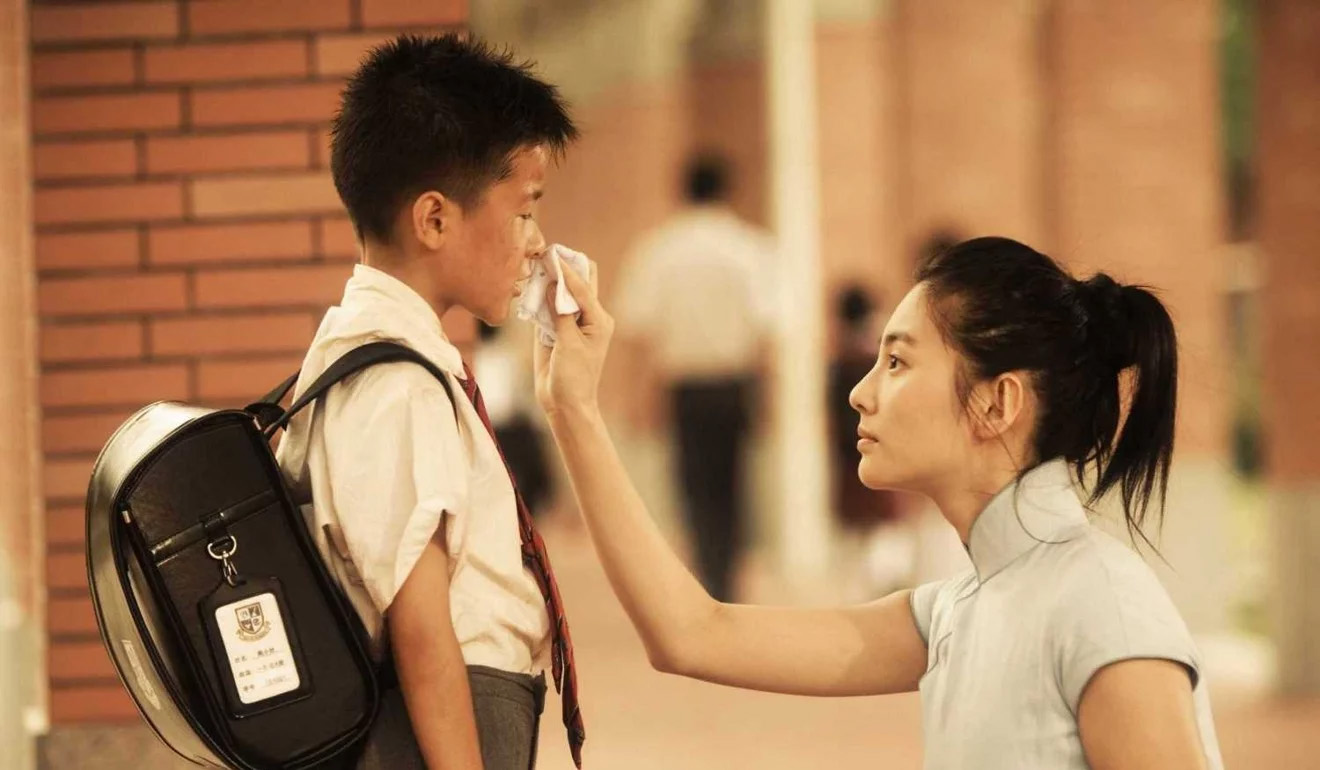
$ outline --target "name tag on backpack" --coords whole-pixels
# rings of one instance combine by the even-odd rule
[[[267,592],[221,606],[215,610],[216,625],[223,643],[240,701],[246,705],[260,702],[296,690],[300,687],[300,677],[279,606],[273,593]]]
[[[205,602],[202,608],[213,653],[222,678],[229,685],[225,689],[231,713],[240,717],[266,710],[310,694],[311,685],[279,581],[273,578],[254,578],[235,586],[221,585]]]

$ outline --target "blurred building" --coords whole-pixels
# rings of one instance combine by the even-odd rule
[[[825,365],[818,309],[838,285],[857,281],[888,297],[902,296],[918,247],[938,229],[1019,237],[1083,272],[1099,269],[1160,288],[1180,327],[1184,363],[1177,454],[1162,551],[1173,568],[1162,574],[1189,622],[1205,639],[1230,634],[1242,625],[1230,609],[1251,601],[1268,605],[1280,690],[1320,695],[1320,425],[1320,56],[1320,6],[1311,0],[1103,2],[1084,0],[818,0],[804,23],[800,4],[769,0],[172,0],[52,2],[0,0],[0,290],[0,596],[0,735],[7,767],[31,767],[39,734],[44,767],[155,766],[162,750],[144,730],[101,647],[86,591],[82,497],[95,455],[114,427],[141,404],[164,397],[225,406],[245,402],[289,374],[356,259],[356,243],[328,177],[327,129],[341,84],[366,48],[402,30],[433,31],[468,26],[529,56],[569,95],[585,135],[552,177],[543,216],[549,237],[592,255],[608,297],[627,243],[675,210],[677,170],[692,148],[717,148],[737,163],[736,211],[796,239],[799,277],[781,310],[808,318],[805,330],[784,339],[796,361]],[[1260,551],[1269,578],[1259,586],[1244,577],[1230,437],[1236,406],[1230,303],[1255,320],[1244,348],[1258,354],[1268,545]],[[820,502],[778,509],[772,471],[760,490],[785,569],[819,569],[827,499],[809,471],[796,499]],[[786,425],[783,411],[767,417],[779,437],[824,431],[823,418]],[[1236,53],[1252,66],[1225,68],[1227,20],[1239,24]],[[1236,124],[1224,106],[1245,94],[1255,124]],[[472,320],[454,315],[445,322],[456,341],[472,342]],[[617,365],[608,380],[616,390],[627,382]]]

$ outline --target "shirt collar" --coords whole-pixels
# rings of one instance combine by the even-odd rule
[[[340,307],[360,320],[364,329],[370,329],[374,335],[401,341],[426,356],[444,371],[464,379],[465,372],[461,353],[447,338],[439,317],[429,302],[403,281],[379,269],[358,263],[346,285]]]
[[[969,539],[968,550],[980,582],[985,582],[1033,547],[1042,544],[1055,544],[1068,541],[1082,534],[1088,524],[1086,513],[1073,488],[1069,466],[1062,460],[1053,460],[1032,469],[1019,481],[1009,484],[995,496],[973,522]]]

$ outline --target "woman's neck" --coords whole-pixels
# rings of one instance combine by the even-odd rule
[[[945,518],[954,528],[964,546],[969,546],[971,532],[976,520],[994,496],[1016,479],[1020,469],[1002,457],[990,462],[969,464],[969,470],[951,478],[945,483],[928,493]]]

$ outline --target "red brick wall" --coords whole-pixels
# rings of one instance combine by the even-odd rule
[[[1320,196],[1320,47],[1320,7],[1305,0],[1290,0],[1260,5],[1257,48],[1261,53],[1258,87],[1257,170],[1259,241],[1265,280],[1260,306],[1263,312],[1264,408],[1270,476],[1279,486],[1300,488],[1320,482],[1320,456],[1315,439],[1320,433],[1320,405],[1315,396],[1320,375],[1320,307],[1316,295],[1320,282],[1320,222],[1315,205]],[[1313,555],[1297,553],[1297,559],[1313,560]]]
[[[36,242],[41,330],[44,484],[47,506],[51,708],[55,724],[137,718],[99,642],[87,594],[82,541],[83,494],[95,455],[117,423],[143,404],[162,397],[218,405],[246,404],[295,369],[325,307],[337,297],[356,257],[356,244],[328,175],[327,131],[342,81],[366,48],[403,29],[437,32],[466,22],[466,0],[171,0],[142,2],[34,3],[31,10]]]

